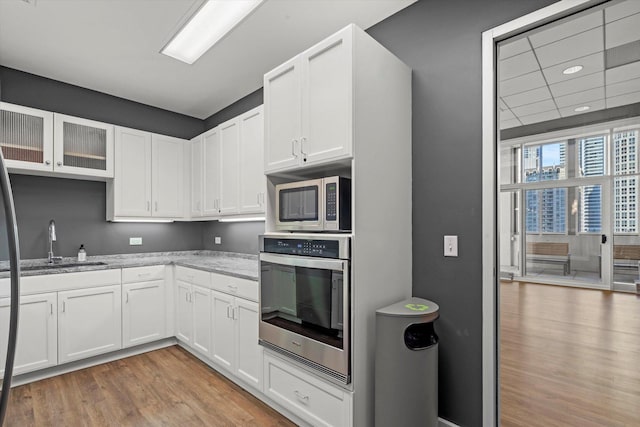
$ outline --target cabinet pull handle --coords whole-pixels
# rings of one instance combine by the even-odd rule
[[[50,314],[53,315],[53,305],[51,302],[50,307]]]
[[[57,164],[57,166],[61,166],[64,164],[60,161],[58,161]]]
[[[51,163],[51,161],[50,160],[46,160],[44,163],[46,164],[44,165],[50,165]]]
[[[294,391],[294,392],[297,398],[305,404],[309,402],[309,396],[303,394],[297,390]]]
[[[150,273],[138,273],[138,276],[141,277],[145,277],[150,275]]]
[[[230,313],[231,306],[228,305],[227,308],[227,318],[233,318],[231,314]]]
[[[150,211],[151,207],[150,206],[150,201],[147,201],[147,209],[145,210]]]
[[[231,292],[236,293],[238,288],[237,286],[232,285],[228,285],[228,288]]]
[[[127,290],[126,295],[126,299],[125,303],[129,303],[129,293]]]
[[[298,157],[298,155],[296,151],[296,147],[295,147],[298,141],[295,139],[293,139],[292,142],[292,154],[294,157]]]
[[[157,213],[158,209],[158,203],[156,200],[155,205],[155,210]]]
[[[66,312],[66,303],[64,300],[62,303],[62,312]]]
[[[304,149],[304,145],[307,140],[306,137],[302,137],[300,141],[300,151],[302,155],[306,157],[307,154]]]
[[[260,193],[257,193],[257,204],[260,205]]]

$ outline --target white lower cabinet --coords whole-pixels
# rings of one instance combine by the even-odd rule
[[[123,348],[129,347],[162,339],[166,337],[166,286],[164,278],[165,265],[158,266],[127,268],[122,270],[122,312]]]
[[[19,324],[14,369],[14,375],[20,374],[57,365],[57,292],[52,292],[20,297],[20,304]],[[2,298],[0,302],[0,324],[5,325],[0,333],[0,377],[3,377],[7,350],[9,317],[10,311],[10,298]]]
[[[175,297],[176,317],[176,337],[184,343],[206,355],[210,355],[211,331],[211,306],[210,273],[204,271],[178,266],[175,271],[176,279],[176,293]]]
[[[121,307],[121,285],[108,286],[60,292],[58,294],[58,362],[63,363],[117,350],[122,348]]]
[[[257,389],[262,391],[263,363],[263,349],[258,343],[258,283],[250,280],[212,273],[212,298],[213,304],[212,325],[212,359],[245,383]]]
[[[264,393],[268,397],[304,420],[315,426],[346,426],[351,425],[352,404],[352,394],[347,391],[319,379],[278,358],[266,353],[264,357]]]

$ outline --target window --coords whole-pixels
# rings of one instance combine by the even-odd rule
[[[526,229],[527,233],[566,233],[567,188],[552,188],[554,189],[531,190],[527,190],[525,195],[526,203]]]
[[[637,212],[636,198],[638,193],[638,177],[631,175],[638,172],[636,162],[638,130],[616,132],[613,134],[614,156],[614,210],[615,214],[614,218],[614,233],[638,233]]]

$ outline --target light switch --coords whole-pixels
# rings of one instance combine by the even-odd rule
[[[129,245],[142,245],[142,237],[130,237],[129,241]]]
[[[458,235],[452,235],[446,236],[445,234],[444,239],[444,256],[453,257],[458,257]]]
[[[214,243],[217,244],[221,244],[221,237],[217,236],[215,236],[214,239]]]

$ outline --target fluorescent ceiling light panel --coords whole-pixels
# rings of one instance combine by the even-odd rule
[[[208,0],[162,50],[161,53],[186,63],[192,64],[250,14],[264,0]]]
[[[122,218],[118,219],[115,219],[110,222],[116,222],[141,223],[170,223],[175,221],[168,219],[161,219],[141,218]]]
[[[591,107],[587,105],[583,106],[581,106],[574,109],[575,112],[581,112],[589,110]]]

